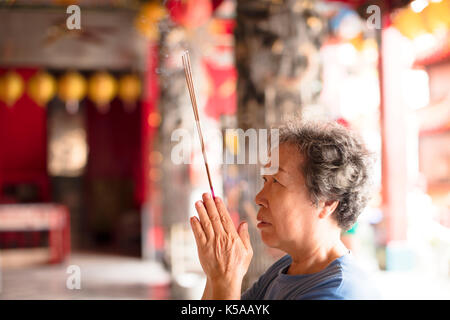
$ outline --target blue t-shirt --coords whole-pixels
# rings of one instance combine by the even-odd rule
[[[283,257],[272,265],[256,282],[253,286],[243,293],[241,300],[321,300],[330,299],[334,300],[353,299],[381,299],[379,292],[370,282],[367,276],[357,265],[351,253],[348,253],[336,259],[324,269],[316,273],[310,274],[290,275],[286,273],[292,262],[292,258],[288,255]]]

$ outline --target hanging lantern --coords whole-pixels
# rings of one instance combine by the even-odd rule
[[[171,19],[178,24],[187,28],[196,28],[204,24],[208,21],[211,16],[213,7],[210,0],[169,0],[166,5],[170,13]]]
[[[131,112],[135,109],[138,98],[139,99],[141,92],[141,83],[139,77],[135,75],[129,74],[130,75],[125,75],[120,78],[119,82],[119,86],[118,95],[123,102],[126,110]]]
[[[439,2],[430,2],[427,7],[423,10],[422,14],[426,24],[427,29],[432,33],[439,32],[441,29],[443,32],[447,31],[450,26],[450,0],[443,0]]]
[[[115,96],[117,92],[117,83],[114,77],[106,72],[98,72],[90,78],[88,88],[88,95],[91,100],[96,104],[97,108],[100,113],[105,113],[109,111],[111,101]]]
[[[68,112],[72,114],[77,112],[79,108],[79,101],[83,99],[86,94],[86,81],[80,73],[76,72],[68,72],[59,79],[58,90],[58,95],[66,104],[66,108]]]
[[[28,95],[40,106],[43,107],[53,98],[56,92],[56,82],[54,78],[49,73],[42,71],[37,73],[29,80],[27,90]]]
[[[157,2],[153,2],[142,5],[138,14],[135,21],[135,26],[139,32],[140,32],[150,40],[154,41],[158,39],[159,35],[158,22],[166,16],[167,14],[166,8]]]
[[[24,91],[24,82],[22,78],[18,73],[13,71],[9,71],[0,78],[0,100],[4,102],[8,106],[10,107],[15,104],[17,100],[21,97]]]
[[[398,14],[394,17],[393,22],[394,27],[398,29],[402,34],[410,39],[414,39],[418,36],[426,33],[426,27],[422,18],[421,14],[414,12],[409,6],[408,8],[402,9],[398,12]]]

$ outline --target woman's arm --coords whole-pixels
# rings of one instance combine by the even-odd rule
[[[240,300],[241,296],[241,283],[235,282],[237,283],[230,284],[227,282],[214,282],[207,280],[202,298],[202,300]]]
[[[202,298],[200,299],[205,300],[211,300],[212,298],[212,289],[211,284],[209,279],[207,278],[206,284],[205,287]]]

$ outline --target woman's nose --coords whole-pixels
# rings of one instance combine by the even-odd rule
[[[267,200],[264,194],[264,190],[265,188],[263,187],[260,192],[256,195],[254,200],[256,205],[261,206],[263,206],[267,208]]]

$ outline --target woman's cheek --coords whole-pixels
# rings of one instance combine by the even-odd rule
[[[280,221],[275,221],[277,222],[273,224],[271,229],[272,229],[273,236],[278,240],[276,241],[281,241],[285,239],[286,239],[287,233],[285,232],[289,231],[286,229],[286,225]]]
[[[284,230],[280,230],[283,234],[286,237],[290,238],[290,239],[295,236],[300,232],[301,232],[302,226],[302,217],[298,215],[300,214],[297,212],[289,212],[285,217],[283,221],[284,221],[282,228]]]

